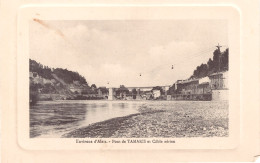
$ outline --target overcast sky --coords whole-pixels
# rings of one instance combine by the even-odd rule
[[[76,71],[85,77],[87,81],[90,85],[94,83],[98,86],[117,86],[121,85],[130,86],[142,86],[171,85],[178,79],[185,79],[191,76],[195,68],[202,63],[206,63],[208,59],[212,57],[215,46],[219,43],[228,47],[228,39],[227,22],[223,20],[131,20],[109,20],[67,21],[53,21],[35,20],[30,23],[30,58],[50,67],[57,68],[66,68],[69,70]],[[175,69],[170,69],[173,64]],[[226,50],[224,46],[221,50]]]

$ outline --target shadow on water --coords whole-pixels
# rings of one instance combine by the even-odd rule
[[[123,102],[117,103],[119,102],[103,101],[68,101],[64,102],[60,101],[44,101],[46,102],[41,102],[35,105],[30,107],[30,138],[37,137],[51,137],[49,138],[59,137],[63,134],[70,131],[80,127],[86,126],[93,123],[110,119],[112,118],[124,116],[138,112],[138,104],[133,104],[133,102]]]

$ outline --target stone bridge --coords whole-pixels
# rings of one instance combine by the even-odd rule
[[[154,87],[158,87],[156,86],[148,86],[146,87],[124,87],[126,88],[130,91],[133,91],[131,90],[136,89],[137,93],[137,97],[140,93],[140,91],[151,91]],[[109,89],[109,93],[108,100],[114,100],[115,98],[115,90],[120,88],[110,87]],[[170,86],[171,85],[167,85],[163,86],[158,86],[160,87],[164,90],[165,94],[167,94],[165,93],[169,90]]]

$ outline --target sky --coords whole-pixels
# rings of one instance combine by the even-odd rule
[[[72,71],[76,71],[80,74],[85,77],[89,85],[94,84],[98,86],[117,87],[120,85],[130,86],[155,86],[172,85],[176,80],[189,78],[197,66],[208,61],[212,56],[217,44],[224,45],[221,49],[223,52],[228,46],[228,27],[227,21],[223,20],[80,20],[50,21],[34,19],[30,24],[29,34],[30,58],[47,66],[54,68],[66,68]]]

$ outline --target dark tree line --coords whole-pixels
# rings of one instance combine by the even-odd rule
[[[47,66],[42,65],[42,64],[30,59],[29,62],[30,62],[29,65],[30,63],[29,68],[30,72],[37,72],[37,74],[44,78],[48,79],[52,79],[53,78],[51,74],[52,72],[51,68],[50,68]]]
[[[73,83],[73,81],[80,81],[80,83],[85,84],[87,84],[86,79],[77,72],[70,71],[66,69],[58,68],[57,68],[53,70],[54,75],[55,74],[65,82],[69,84]]]
[[[152,91],[155,90],[160,90],[160,93],[163,94],[164,92],[163,88],[159,86],[155,86],[157,87],[153,87],[152,90]]]
[[[130,91],[128,90],[129,89],[124,86],[125,85],[120,85],[120,87],[117,91],[116,89],[116,94],[119,95],[120,93],[124,93],[129,94]]]
[[[199,67],[198,65],[195,71],[194,69],[193,75],[189,78],[200,78],[205,77],[211,74],[216,72],[227,71],[229,68],[229,63],[228,65],[229,59],[229,49],[227,48],[222,54],[217,48],[213,53],[213,60],[210,58],[207,63],[208,64],[201,64]]]
[[[38,87],[41,87],[41,85],[34,84],[30,83],[30,95],[29,93],[30,97],[29,95],[30,101],[30,105],[34,105],[38,100]]]
[[[85,84],[87,84],[86,79],[77,72],[69,71],[70,70],[60,68],[52,69],[47,66],[42,65],[42,64],[30,59],[29,61],[30,63],[30,67],[29,65],[30,72],[37,72],[39,76],[40,76],[46,79],[54,79],[52,75],[53,74],[55,74],[61,79],[68,84],[74,83],[72,82],[75,80],[80,81],[80,83]]]
[[[207,63],[208,64],[204,64],[204,63],[199,66],[197,66],[193,73],[193,74],[190,78],[190,79],[199,78],[205,77],[212,74],[216,72],[226,71],[229,70],[229,49],[227,48],[222,54],[217,48],[213,53],[213,59],[209,58],[209,59]],[[169,88],[168,93],[169,94],[177,93],[177,90],[175,90],[174,85],[174,84]]]

